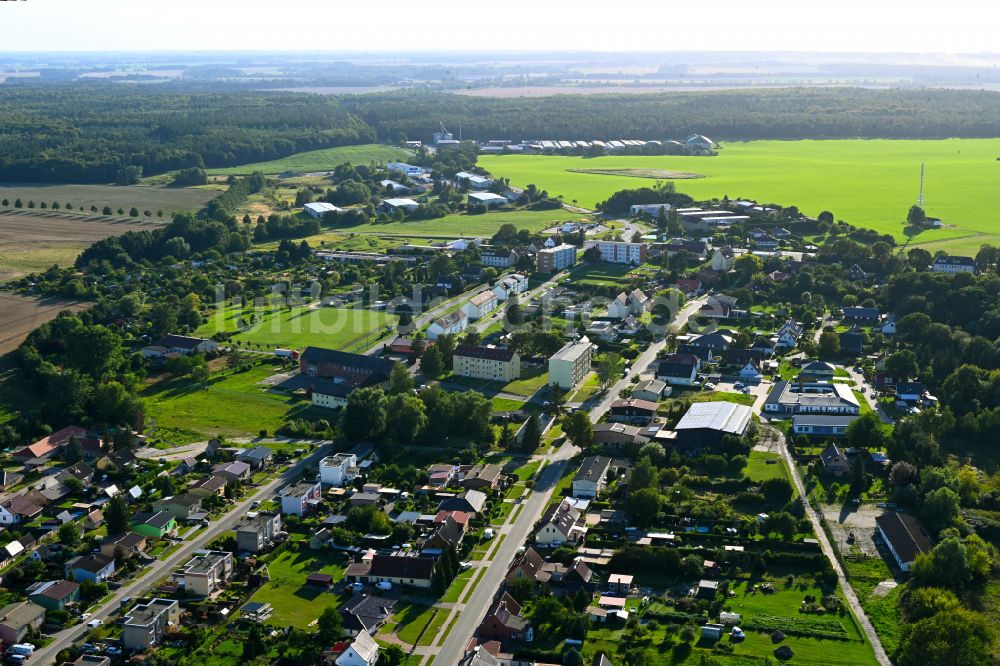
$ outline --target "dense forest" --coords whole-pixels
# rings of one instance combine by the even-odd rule
[[[636,94],[579,96],[567,95],[539,98],[491,98],[419,93],[373,95],[344,98],[345,106],[375,128],[381,140],[396,141],[401,133],[412,139],[428,139],[442,122],[456,133],[460,126],[463,139],[613,139],[633,137],[647,139],[682,138],[697,131],[718,140],[784,139],[1000,137],[1000,94],[991,92],[936,90],[875,90],[848,88],[813,89],[741,90],[640,95]]]
[[[372,129],[345,110],[337,100],[326,96],[254,92],[183,93],[102,85],[71,84],[63,86],[7,87],[0,100],[0,181],[32,182],[131,183],[140,176],[193,167],[223,167],[273,159],[308,150],[373,141]]]
[[[552,139],[679,138],[698,131],[718,140],[830,138],[927,138],[1000,136],[1000,93],[944,90],[797,89],[576,96],[564,95],[541,98],[486,98],[436,93],[400,92],[340,97],[284,92],[163,88],[131,89],[119,85],[70,83],[61,85],[7,87],[0,101],[0,181],[71,182],[89,183],[134,182],[138,177],[182,169],[230,166],[273,159],[308,150],[377,140],[394,143],[406,138],[428,140],[442,123],[466,139]]]

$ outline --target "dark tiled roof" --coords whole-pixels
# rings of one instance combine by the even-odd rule
[[[331,364],[344,366],[348,368],[382,373],[388,376],[391,371],[394,362],[375,356],[360,355],[342,351],[310,346],[303,351],[299,360],[307,364]]]
[[[931,539],[917,519],[907,514],[893,512],[882,515],[876,518],[876,523],[885,537],[890,543],[902,562],[913,562],[918,554],[930,551],[934,547]]]
[[[434,558],[418,557],[396,556],[376,554],[372,560],[369,575],[373,577],[414,579],[419,580],[428,580],[432,577],[434,565]]]
[[[477,346],[461,344],[456,347],[454,354],[456,356],[500,361],[507,362],[511,361],[516,352],[511,348],[506,348]]]

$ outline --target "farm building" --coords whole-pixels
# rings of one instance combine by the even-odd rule
[[[308,203],[303,206],[303,210],[306,215],[315,219],[320,219],[328,212],[339,212],[343,210],[334,205],[326,202],[314,202],[312,203]]]

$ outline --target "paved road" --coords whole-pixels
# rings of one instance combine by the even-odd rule
[[[850,606],[863,631],[874,650],[878,662],[883,666],[893,666],[875,630],[861,606],[860,602],[848,581],[846,575],[822,526],[821,517],[808,502],[804,501],[805,511],[812,524],[816,537],[820,544],[823,552],[828,558],[836,573],[845,598]],[[792,479],[801,497],[806,498],[806,493],[803,483],[787,447],[784,435],[776,429],[769,429],[778,439],[778,449],[789,468]]]
[[[544,510],[555,487],[566,471],[569,461],[579,450],[567,443],[548,458],[550,462],[535,481],[534,488],[503,541],[497,549],[483,576],[465,603],[466,611],[461,613],[432,662],[433,666],[455,666],[465,653],[465,649],[497,592],[518,549],[526,540],[531,530]]]
[[[465,649],[499,589],[508,568],[518,549],[526,540],[545,508],[556,484],[565,473],[570,459],[579,452],[578,448],[566,442],[553,454],[545,456],[550,462],[536,481],[532,492],[479,583],[465,604],[466,612],[462,613],[435,657],[432,666],[455,666],[464,654]],[[659,341],[649,346],[634,362],[628,375],[615,383],[590,412],[591,420],[596,423],[604,414],[620,391],[637,375],[656,358],[657,353],[664,347],[666,341]],[[671,325],[676,329],[682,328],[690,317],[701,307],[703,300],[690,301]]]
[[[323,457],[330,453],[333,444],[325,441],[315,452],[286,471],[231,508],[223,517],[211,523],[209,527],[189,541],[184,541],[182,546],[166,558],[155,562],[147,567],[143,576],[131,583],[127,583],[113,593],[112,597],[98,609],[92,611],[92,619],[101,619],[105,621],[120,607],[120,601],[127,597],[137,598],[146,594],[154,584],[189,559],[193,553],[235,526],[245,515],[254,500],[264,501],[273,497],[279,488],[298,476],[306,466],[317,463]],[[56,653],[81,639],[90,630],[82,624],[62,631],[54,635],[54,640],[47,646],[35,651],[31,661],[38,664],[55,663]]]

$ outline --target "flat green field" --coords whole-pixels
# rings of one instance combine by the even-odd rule
[[[301,349],[309,345],[354,351],[356,347],[368,347],[375,343],[388,326],[395,323],[396,317],[376,310],[326,307],[312,309],[307,307],[279,308],[255,308],[244,310],[236,305],[216,311],[198,331],[198,335],[210,336],[218,332],[229,332],[237,330],[238,320],[253,313],[257,318],[252,326],[234,336],[235,340],[265,349],[284,348]]]
[[[294,552],[286,549],[266,565],[270,579],[251,597],[252,601],[270,603],[275,611],[267,623],[282,627],[293,626],[305,630],[310,622],[318,618],[326,608],[338,606],[341,601],[339,596],[305,584],[306,577],[312,573],[331,573],[339,580],[343,573],[342,559],[330,553],[315,551]]]
[[[747,465],[743,472],[751,481],[758,482],[764,481],[771,478],[783,478],[788,480],[788,471],[779,454],[756,451],[751,451]],[[769,460],[775,461],[768,465]]]
[[[258,171],[268,175],[274,175],[288,172],[303,173],[332,170],[337,166],[348,162],[359,165],[374,162],[386,162],[406,159],[412,156],[412,152],[397,147],[375,144],[336,147],[297,153],[281,159],[224,168],[211,169],[207,170],[210,175],[236,175],[247,174]]]
[[[533,232],[537,232],[564,222],[585,219],[586,216],[564,210],[547,210],[541,211],[513,210],[511,211],[497,211],[474,215],[454,214],[435,219],[369,224],[346,228],[337,228],[337,231],[363,232],[417,236],[438,236],[447,238],[485,236],[491,236],[504,224],[510,223],[519,229],[527,229]]]
[[[277,367],[266,364],[242,373],[232,374],[228,371],[214,375],[205,383],[199,384],[186,380],[160,382],[147,387],[142,393],[147,409],[147,427],[154,437],[163,437],[176,444],[195,442],[219,433],[229,436],[256,436],[261,429],[272,431],[282,425],[286,419],[312,412],[317,418],[323,414],[322,408],[312,408],[308,402],[296,400],[280,394],[266,391],[257,383],[278,371]]]
[[[698,199],[727,196],[795,206],[813,216],[826,209],[855,226],[875,229],[903,239],[905,213],[917,198],[921,161],[927,163],[924,188],[927,213],[954,227],[921,233],[913,242],[923,243],[949,241],[945,247],[970,249],[984,243],[1000,243],[1000,228],[986,198],[1000,185],[1000,139],[950,139],[946,140],[842,140],[762,141],[726,144],[717,157],[657,156],[611,156],[595,158],[552,156],[481,156],[478,163],[495,175],[509,178],[515,186],[535,185],[590,207],[618,190],[652,185],[649,178],[570,172],[574,169],[621,169],[632,168],[672,170],[701,174],[705,178],[676,180],[677,189]]]

